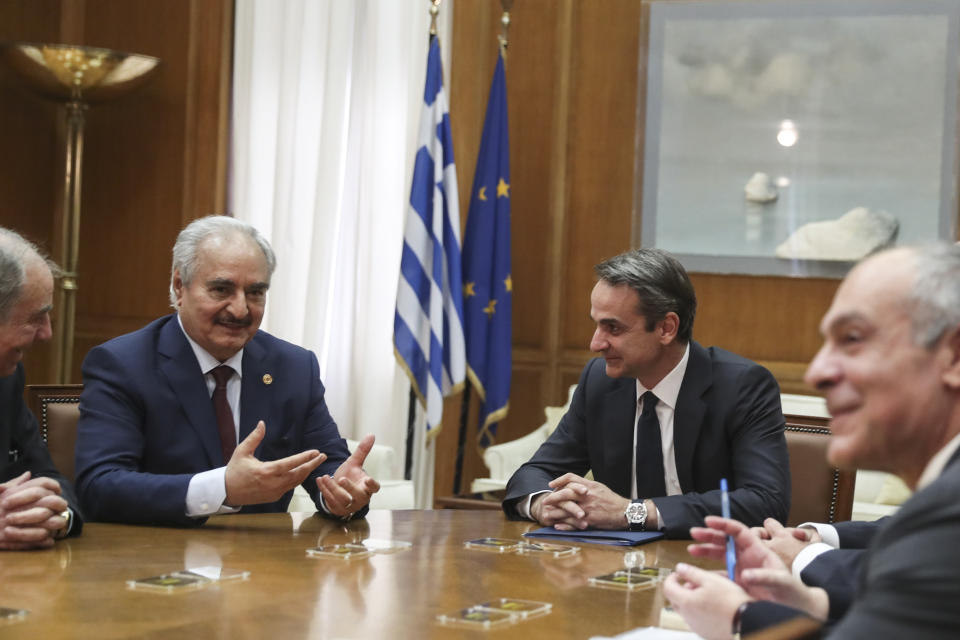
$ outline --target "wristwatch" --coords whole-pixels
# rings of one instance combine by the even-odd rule
[[[647,509],[644,500],[637,500],[631,502],[626,508],[624,512],[629,531],[646,531]]]
[[[72,522],[72,511],[68,508],[60,513],[60,517],[64,518],[65,522],[64,526],[55,532],[53,537],[58,540],[66,537],[70,530]]]

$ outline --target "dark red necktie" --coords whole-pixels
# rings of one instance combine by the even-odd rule
[[[225,463],[229,462],[237,443],[237,438],[234,420],[227,396],[226,390],[228,381],[234,373],[232,368],[222,364],[211,371],[216,383],[216,387],[212,396],[212,400],[216,416],[222,451]]]

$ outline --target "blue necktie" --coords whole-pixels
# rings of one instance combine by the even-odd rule
[[[637,426],[637,449],[636,453],[637,497],[641,499],[666,496],[665,478],[660,427],[655,408],[659,400],[652,392],[648,391],[642,396],[643,406]]]

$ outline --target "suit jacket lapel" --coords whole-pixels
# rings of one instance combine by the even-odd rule
[[[268,434],[276,433],[277,429],[283,425],[274,424],[270,414],[269,387],[265,380],[268,375],[276,375],[268,370],[268,364],[265,351],[256,336],[244,347],[242,362],[242,380],[240,400],[239,439],[241,441],[252,432],[258,421],[264,420]],[[264,443],[271,438],[265,437]]]
[[[629,497],[636,480],[631,473],[633,450],[633,437],[635,429],[636,401],[636,382],[634,378],[626,378],[618,381],[617,387],[606,393],[600,403],[601,408],[599,423],[596,428],[604,429],[604,457],[606,469],[612,474],[605,483],[618,494]],[[594,470],[595,476],[599,470]]]
[[[674,450],[679,482],[684,493],[694,491],[693,468],[693,457],[706,410],[706,405],[702,397],[712,384],[711,365],[710,359],[705,349],[695,342],[690,341],[690,353],[685,374],[681,386],[674,415]]]
[[[161,330],[158,341],[159,367],[178,399],[189,422],[202,444],[212,467],[219,467],[224,465],[214,410],[200,366],[177,320],[173,314]]]

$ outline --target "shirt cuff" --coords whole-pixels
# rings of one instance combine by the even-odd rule
[[[803,548],[794,559],[791,568],[792,574],[795,578],[800,579],[801,574],[811,562],[823,553],[833,550],[834,548],[827,544],[821,542],[811,544]]]
[[[322,492],[318,488],[318,493],[321,510],[328,515],[333,515],[326,506],[324,497]]]
[[[216,514],[240,512],[240,507],[232,507],[223,505],[226,497],[225,478],[226,466],[214,469],[199,473],[192,476],[187,489],[185,510],[187,516],[196,518],[205,517]]]
[[[839,535],[835,527],[831,524],[812,522],[800,524],[798,528],[812,528],[817,531],[821,538],[822,542],[835,549],[840,548]]]
[[[518,514],[522,517],[529,520],[534,520],[531,513],[532,499],[536,496],[545,493],[551,493],[551,490],[544,490],[529,494],[526,498],[517,502],[516,507]]]

